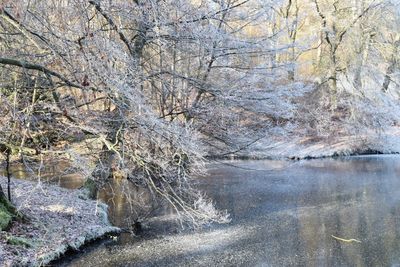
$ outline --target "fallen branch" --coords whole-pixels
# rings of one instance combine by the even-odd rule
[[[330,236],[333,237],[334,239],[344,242],[351,243],[353,242],[360,243],[362,242],[356,239],[345,239],[338,237],[337,237],[333,235]]]
[[[37,70],[49,75],[56,77],[62,81],[67,85],[71,87],[73,87],[81,89],[85,89],[84,87],[78,84],[72,82],[67,79],[60,74],[49,69],[41,65],[31,63],[24,61],[14,59],[10,58],[6,58],[0,57],[0,64],[7,65],[11,65],[21,67],[26,69]]]

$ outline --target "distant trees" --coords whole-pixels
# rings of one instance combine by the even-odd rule
[[[338,82],[338,73],[345,71],[346,66],[343,61],[346,60],[344,53],[343,53],[347,47],[345,38],[350,35],[356,24],[363,25],[362,23],[358,23],[360,20],[369,15],[368,13],[372,8],[376,7],[374,1],[367,6],[364,0],[360,7],[356,6],[349,6],[348,1],[327,1],[314,0],[316,11],[321,19],[321,29],[323,33],[322,40],[323,40],[322,45],[326,46],[326,68],[327,73],[325,78],[329,85],[331,97],[331,106],[332,110],[335,110],[337,106]],[[354,58],[351,62],[355,61],[359,66],[356,68],[361,68],[364,52],[368,47],[366,42],[369,40],[358,35],[357,38],[361,38],[361,44],[355,60]],[[358,69],[355,76],[355,85],[360,86],[360,69]],[[362,26],[359,27],[360,31],[363,31]],[[361,33],[359,34],[363,35],[366,33]],[[357,39],[357,43],[356,46],[359,42]]]
[[[349,1],[311,0],[302,2],[297,13],[289,14],[289,21],[294,20],[300,14],[307,14],[297,31],[296,49],[300,53],[294,63],[298,66],[298,79],[304,81],[318,81],[311,99],[299,106],[301,117],[315,125],[320,129],[319,133],[328,136],[335,132],[338,124],[346,127],[341,127],[341,134],[362,130],[372,126],[381,129],[394,125],[396,120],[391,114],[397,113],[398,75],[398,65],[391,56],[396,54],[396,35],[393,31],[399,16],[397,3],[389,1],[375,1],[363,0]],[[285,7],[293,6],[294,1],[283,1],[280,13],[284,14]],[[385,95],[380,92],[386,92],[391,83],[392,91]],[[386,108],[390,109],[393,113],[380,112]],[[317,68],[310,72],[310,62]]]
[[[382,85],[382,90],[386,93],[389,89],[390,84],[395,84],[394,88],[398,88],[399,56],[400,38],[400,34],[398,30],[396,30],[400,25],[400,19],[399,17],[400,13],[398,4],[393,3],[389,3],[385,6],[385,10],[381,15],[386,17],[382,20],[382,24],[380,24],[378,37],[379,41],[377,48],[383,61],[386,63],[386,68],[384,71],[384,79]]]

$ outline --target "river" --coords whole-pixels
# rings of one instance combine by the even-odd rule
[[[200,188],[215,200],[216,207],[229,211],[232,221],[228,224],[211,226],[199,231],[177,231],[168,226],[161,231],[150,227],[144,230],[155,233],[141,236],[122,237],[85,248],[82,252],[66,259],[58,264],[65,266],[400,266],[400,156],[392,155],[379,155],[297,161],[226,161],[209,165],[209,175],[198,179]],[[112,205],[111,219],[115,222],[123,221],[122,216],[128,212],[122,196],[119,203]]]

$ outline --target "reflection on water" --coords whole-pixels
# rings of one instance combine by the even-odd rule
[[[364,156],[339,159],[326,159],[294,162],[286,161],[230,161],[225,164],[211,164],[209,175],[198,179],[198,186],[213,198],[219,209],[227,209],[231,215],[232,221],[229,225],[216,226],[199,233],[162,234],[168,242],[152,237],[139,241],[125,239],[123,243],[94,249],[66,264],[73,266],[121,266],[129,265],[148,266],[207,266],[211,265],[274,266],[400,266],[400,156]],[[126,181],[116,180],[100,192],[100,197],[110,205],[112,221],[118,225],[128,224],[136,219],[138,215],[133,212],[131,200],[148,202],[150,196],[144,192],[137,189],[127,187]],[[347,239],[358,239],[362,243],[349,243],[336,240],[332,235]],[[211,240],[210,235],[219,237]],[[61,181],[60,185],[70,184]],[[64,177],[60,180],[66,180],[71,178]]]
[[[38,172],[39,166],[36,166],[31,168],[21,163],[13,162],[10,167],[11,176],[18,179],[24,179],[36,181],[40,179],[41,181],[50,183],[58,185],[58,186],[70,189],[75,189],[80,187],[83,185],[84,179],[71,168],[68,162],[59,161],[57,162],[46,162],[40,169],[40,173]],[[4,168],[0,168],[0,175],[6,176],[6,172]]]
[[[109,217],[112,224],[119,227],[129,230],[136,221],[143,221],[152,216],[163,214],[164,215],[174,213],[171,209],[160,203],[155,203],[150,192],[137,186],[125,179],[109,179],[98,192],[98,199],[107,204],[109,208]],[[12,162],[10,170],[13,178],[23,179],[46,182],[70,189],[77,189],[83,186],[85,180],[68,162],[57,161],[59,162],[48,162],[44,163],[40,170],[40,174],[38,177],[38,166],[28,168],[23,164],[16,162]],[[119,239],[119,243],[125,243],[133,241],[133,237],[130,233],[123,233]],[[160,229],[160,232],[170,231],[171,226]],[[6,176],[6,171],[0,168],[0,175]]]
[[[264,238],[266,255],[258,262],[271,262],[276,264],[280,261],[295,262],[310,266],[391,266],[400,264],[399,234],[400,228],[400,156],[365,156],[342,159],[325,159],[298,162],[285,169],[271,172],[256,171],[250,172],[228,167],[214,168],[211,175],[203,180],[203,186],[214,198],[219,207],[229,209],[235,223],[244,224],[254,221],[274,230],[272,235],[266,233]],[[347,239],[354,238],[362,241],[362,244],[341,242],[333,239],[331,235],[342,237]],[[236,165],[259,167],[264,166],[266,162],[237,162]],[[268,225],[258,221],[264,219],[273,219]],[[267,260],[271,255],[277,255],[277,261]]]
[[[137,221],[141,222],[145,221],[154,216],[160,215],[173,214],[172,210],[164,206],[160,203],[157,204],[149,191],[143,188],[136,186],[126,179],[115,179],[110,181],[99,191],[98,198],[109,206],[109,217],[112,224],[119,227],[123,228],[129,232],[127,233],[124,232],[119,238],[117,243],[122,244],[132,242],[135,236],[131,234],[136,230],[134,225]],[[165,232],[171,228],[164,225],[160,225],[165,227],[161,227],[157,232]]]

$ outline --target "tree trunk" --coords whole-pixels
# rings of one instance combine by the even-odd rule
[[[7,150],[6,155],[6,165],[7,181],[7,185],[8,199],[11,203],[11,180],[10,163],[10,150]]]
[[[15,209],[14,208],[7,199],[7,198],[0,184],[0,231],[3,230],[7,229],[10,224],[15,213]]]
[[[393,60],[388,67],[385,76],[384,81],[382,85],[382,90],[383,92],[387,92],[391,81],[391,73],[392,75],[395,69],[395,65],[396,65],[394,60]]]
[[[335,50],[334,50],[332,51],[330,57],[331,55],[330,69],[328,78],[328,82],[331,98],[330,102],[331,106],[331,111],[336,110],[337,106],[337,95],[338,91],[337,84],[337,66]]]
[[[361,76],[364,65],[367,60],[368,56],[369,42],[370,42],[369,37],[366,37],[363,42],[357,54],[356,63],[356,67],[353,84],[356,89],[359,90],[362,88],[362,78]]]
[[[395,71],[397,65],[398,59],[398,53],[400,45],[400,39],[397,39],[393,44],[393,49],[389,65],[386,71],[384,81],[382,85],[382,91],[387,92],[388,89],[391,81],[391,76]]]
[[[362,22],[359,22],[357,30],[361,37],[356,39],[357,44],[356,45],[356,54],[355,67],[353,84],[355,89],[358,90],[362,89],[362,72],[364,65],[367,60],[370,41],[370,32],[366,31],[365,27]],[[353,16],[356,21],[358,14],[361,14],[365,8],[365,0],[355,0],[354,6],[356,7]]]

